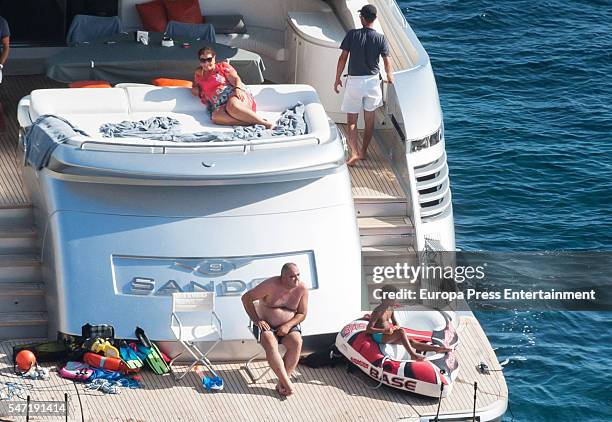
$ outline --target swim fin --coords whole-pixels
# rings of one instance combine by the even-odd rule
[[[122,359],[131,370],[139,370],[143,365],[142,361],[135,351],[128,346],[126,342],[123,342],[119,349],[120,355]]]
[[[145,361],[150,368],[157,374],[162,375],[170,372],[169,366],[163,358],[161,353],[155,344],[149,340],[142,328],[137,327],[135,331],[136,336],[143,345],[138,345],[139,351],[146,354],[146,359]]]
[[[140,351],[136,342],[131,342],[130,341],[129,346],[139,359],[143,362],[145,361],[148,353],[148,349],[147,348],[147,353],[144,353]]]

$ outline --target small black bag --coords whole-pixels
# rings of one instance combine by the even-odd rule
[[[342,364],[347,362],[346,358],[339,352],[335,346],[333,346],[328,349],[321,351],[314,352],[309,355],[305,357],[300,359],[300,364],[303,364],[311,368],[334,367],[338,364]]]

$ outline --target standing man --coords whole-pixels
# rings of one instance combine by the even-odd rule
[[[4,18],[0,16],[0,40],[2,44],[2,52],[0,55],[0,84],[2,81],[2,71],[5,64],[7,60],[9,55],[10,45],[10,32],[8,22]]]
[[[348,131],[348,142],[351,149],[351,157],[346,164],[350,166],[356,165],[357,161],[367,159],[367,149],[372,137],[374,124],[375,110],[383,104],[380,82],[379,58],[382,56],[388,83],[393,83],[393,77],[389,57],[389,48],[385,36],[374,29],[373,24],[377,16],[376,6],[367,4],[359,10],[362,28],[349,30],[342,42],[340,48],[342,52],[338,60],[334,90],[339,94],[339,87],[343,86],[340,78],[348,58],[348,79],[346,83],[344,98],[341,109],[347,113]],[[358,144],[357,127],[358,114],[363,107],[364,112],[365,128],[362,147],[360,151]]]
[[[282,266],[281,275],[272,277],[264,281],[244,294],[241,299],[246,312],[253,323],[253,333],[265,350],[268,363],[278,378],[279,382],[276,388],[279,394],[286,396],[293,394],[293,387],[290,378],[298,363],[301,351],[302,343],[300,324],[306,317],[308,306],[308,289],[300,280],[300,274],[297,265],[293,263],[287,263]],[[278,347],[281,343],[288,349],[282,359]]]

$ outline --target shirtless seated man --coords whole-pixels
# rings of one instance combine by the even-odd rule
[[[422,343],[408,338],[407,334],[398,324],[394,314],[394,308],[399,306],[394,296],[398,291],[393,285],[387,285],[382,288],[382,297],[381,304],[374,309],[371,315],[366,331],[377,343],[384,344],[402,344],[408,352],[412,360],[423,361],[425,356],[419,355],[414,351],[433,351],[439,353],[451,352],[451,348]]]
[[[265,351],[268,363],[278,378],[279,382],[276,388],[281,395],[287,396],[293,394],[293,388],[290,378],[297,365],[301,353],[302,341],[299,325],[306,317],[308,305],[308,289],[300,280],[300,274],[297,265],[293,263],[285,263],[282,268],[280,276],[271,277],[245,293],[242,297],[243,305],[247,314],[253,322],[255,334],[259,339]],[[281,358],[278,346],[281,342],[287,349],[285,356]]]

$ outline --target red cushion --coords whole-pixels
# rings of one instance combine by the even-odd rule
[[[174,21],[186,23],[200,24],[204,22],[198,0],[163,0],[167,15],[168,21]]]
[[[155,0],[151,2],[136,4],[136,7],[139,14],[145,30],[156,32],[164,32],[168,21],[166,10],[162,1],[160,0]]]
[[[99,80],[83,80],[79,81],[76,81],[69,84],[69,88],[111,88],[111,86],[107,81]]]
[[[157,78],[152,80],[152,84],[157,86],[168,87],[185,87],[192,88],[192,81],[176,79],[166,78]]]

